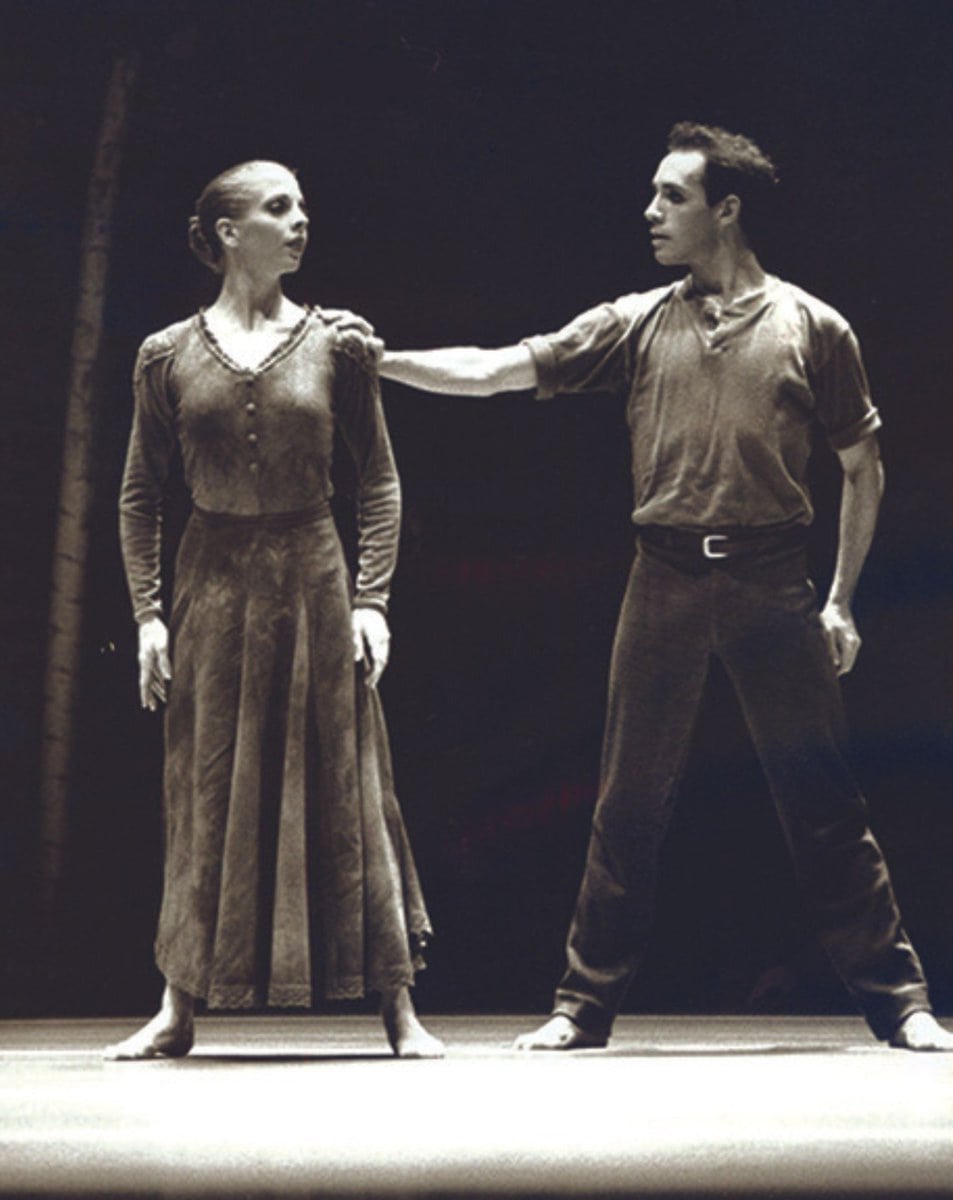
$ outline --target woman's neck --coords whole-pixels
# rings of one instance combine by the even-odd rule
[[[244,273],[229,271],[224,278],[218,297],[208,311],[216,314],[233,324],[249,330],[281,321],[287,310],[294,307],[282,292],[280,279],[274,279],[264,282],[256,280]]]

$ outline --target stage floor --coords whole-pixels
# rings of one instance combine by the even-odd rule
[[[433,1017],[427,1023],[449,1046],[444,1061],[404,1062],[391,1058],[375,1018],[273,1016],[200,1018],[196,1049],[186,1060],[120,1064],[100,1060],[100,1049],[135,1028],[133,1020],[0,1021],[0,1196],[281,1197],[649,1196],[654,1197],[953,1196],[953,1056],[895,1051],[875,1043],[860,1020],[836,1018],[622,1018],[609,1050],[520,1055],[509,1048],[515,1035],[533,1024],[522,1016]]]

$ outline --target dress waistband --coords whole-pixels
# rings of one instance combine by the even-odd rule
[[[243,514],[212,512],[203,509],[197,505],[193,505],[193,515],[205,524],[212,526],[228,526],[242,528],[292,528],[330,515],[331,509],[329,503],[326,499],[302,509],[273,513],[251,514]]]

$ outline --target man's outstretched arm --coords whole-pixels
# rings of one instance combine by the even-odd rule
[[[518,344],[497,349],[483,349],[475,347],[457,347],[418,351],[384,351],[379,368],[381,376],[426,391],[476,396],[488,396],[501,392],[535,389],[537,385],[537,373],[533,357],[527,345]]]
[[[838,674],[844,675],[851,670],[860,647],[860,640],[851,610],[854,591],[871,544],[884,485],[884,475],[876,435],[869,435],[855,445],[837,453],[844,473],[840,509],[838,547],[833,581],[822,615],[822,621]]]

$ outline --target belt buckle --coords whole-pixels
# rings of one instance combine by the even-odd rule
[[[703,556],[707,559],[723,559],[729,557],[726,551],[714,549],[712,544],[716,541],[724,542],[729,540],[728,535],[708,534],[703,537],[702,544],[702,550]]]

